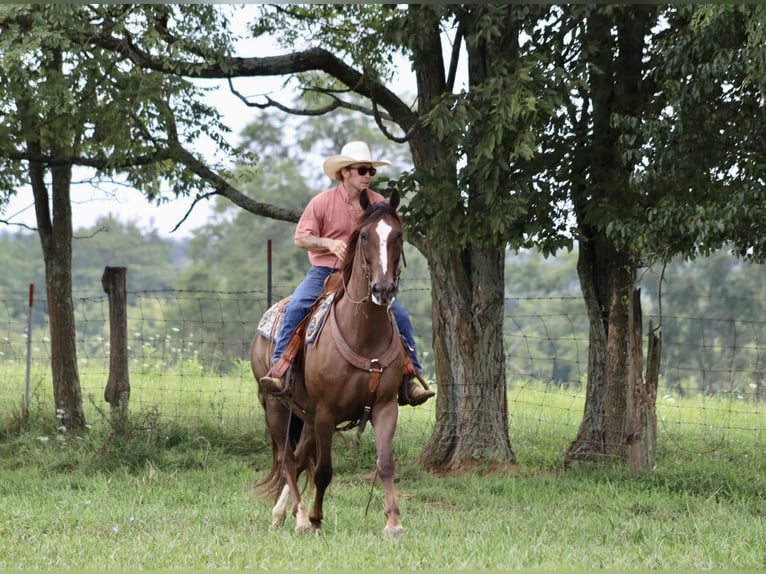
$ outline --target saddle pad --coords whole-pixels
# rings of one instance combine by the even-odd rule
[[[276,340],[277,335],[279,332],[284,314],[284,307],[291,297],[286,297],[270,307],[263,315],[260,320],[257,329],[258,334],[272,341]]]
[[[290,298],[290,296],[271,306],[264,314],[258,324],[257,331],[260,335],[272,341],[276,340],[283,321],[285,307]],[[314,312],[308,322],[305,335],[305,343],[312,343],[315,339],[323,326],[329,309],[334,297],[334,293],[329,293],[324,295],[318,303]]]
[[[321,301],[317,306],[308,323],[305,336],[305,343],[308,344],[313,343],[320,332],[325,321],[334,297],[334,293],[328,293],[323,297]]]

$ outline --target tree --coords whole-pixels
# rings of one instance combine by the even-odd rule
[[[631,327],[638,300],[633,294],[640,254],[629,246],[622,246],[606,233],[607,224],[615,220],[623,220],[636,208],[636,195],[629,183],[635,160],[623,158],[621,148],[622,126],[615,121],[616,117],[640,120],[655,102],[653,87],[645,81],[646,69],[655,62],[646,58],[643,43],[656,21],[658,10],[655,6],[563,6],[554,10],[555,17],[535,31],[532,43],[539,49],[547,45],[551,55],[549,72],[560,77],[559,91],[563,88],[563,104],[557,117],[549,123],[542,148],[542,172],[535,184],[552,205],[564,203],[559,217],[576,222],[574,232],[579,245],[577,271],[589,318],[588,378],[585,409],[580,429],[567,454],[567,460],[626,460],[629,436],[642,435],[628,428],[631,404],[640,383],[634,365],[643,363],[635,330]]]
[[[173,159],[173,149],[208,134],[219,146],[226,147],[215,111],[198,102],[200,91],[184,79],[136,67],[126,55],[91,44],[86,40],[93,27],[130,36],[136,33],[153,54],[168,54],[169,46],[165,24],[168,14],[165,6],[137,5],[48,5],[10,5],[0,7],[0,72],[4,80],[0,86],[0,105],[5,117],[0,129],[0,197],[6,198],[22,185],[30,185],[34,196],[37,227],[45,264],[45,278],[50,320],[52,373],[55,408],[62,424],[71,429],[84,429],[85,423],[79,379],[72,294],[72,208],[70,197],[74,169],[84,169],[94,180],[110,179],[121,173],[129,185],[144,191],[150,199],[161,202],[169,196],[190,194],[201,187],[198,179]],[[187,8],[186,41],[193,43],[198,54],[217,40],[217,36],[200,31],[214,29],[218,13],[207,5]],[[165,181],[172,183],[170,193],[164,193],[160,184]]]
[[[563,47],[565,30],[569,50],[555,49],[556,61],[573,83],[564,118],[551,139],[551,155],[562,159],[552,164],[546,179],[567,190],[574,207],[580,244],[578,270],[591,319],[589,382],[583,423],[567,454],[568,460],[625,458],[636,435],[627,425],[637,386],[629,373],[642,363],[631,354],[629,322],[638,300],[632,296],[638,267],[665,262],[677,255],[689,258],[714,251],[730,239],[744,251],[759,251],[763,196],[764,113],[758,89],[746,79],[747,20],[753,15],[750,9],[728,10],[704,29],[692,24],[701,11],[697,5],[669,6],[570,6],[561,9],[567,26],[547,30]]]
[[[763,220],[766,191],[763,185],[766,163],[763,159],[766,148],[766,110],[763,105],[765,64],[762,37],[763,6],[750,5],[678,6],[666,11],[667,28],[657,35],[657,50],[664,60],[654,79],[666,107],[657,107],[631,153],[640,153],[645,159],[635,175],[635,184],[645,191],[647,199],[647,217],[643,222],[632,218],[614,227],[616,237],[639,236],[642,241],[636,246],[655,260],[666,261],[674,255],[682,255],[688,259],[709,254],[726,245],[744,259],[759,262],[766,260]],[[644,234],[636,235],[636,227],[642,223]]]

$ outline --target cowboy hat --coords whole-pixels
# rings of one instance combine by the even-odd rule
[[[341,168],[358,163],[370,164],[374,167],[386,166],[391,165],[389,161],[373,161],[370,150],[366,143],[359,141],[355,141],[346,144],[342,149],[340,155],[335,155],[331,156],[325,160],[323,168],[325,173],[332,179],[336,179],[337,173]]]

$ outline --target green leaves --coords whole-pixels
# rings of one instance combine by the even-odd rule
[[[3,6],[0,18],[4,31],[0,38],[0,68],[4,78],[12,79],[0,85],[0,108],[5,112],[0,134],[0,156],[19,161],[30,157],[25,144],[31,139],[41,142],[43,157],[49,157],[55,147],[71,165],[92,168],[99,179],[125,174],[127,182],[156,200],[168,185],[174,195],[187,195],[205,184],[172,159],[169,150],[174,143],[194,149],[207,137],[224,152],[230,148],[222,136],[225,132],[216,110],[202,103],[203,90],[183,78],[137,66],[130,49],[159,58],[183,57],[201,62],[217,58],[226,51],[227,26],[220,12],[209,6],[121,5],[49,5]],[[21,170],[7,170],[0,181],[6,191],[26,182]]]

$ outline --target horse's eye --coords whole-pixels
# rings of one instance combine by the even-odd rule
[[[366,231],[362,231],[360,235],[362,241],[367,242],[368,240],[368,234]]]

